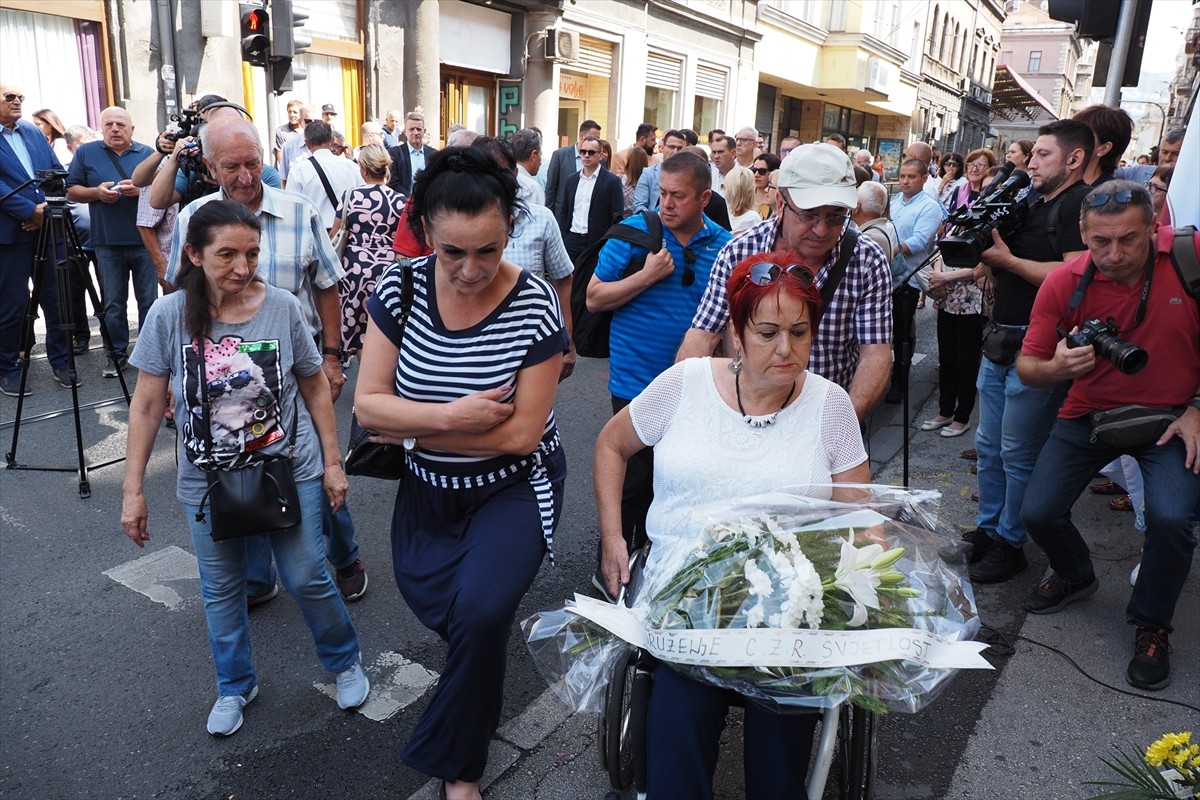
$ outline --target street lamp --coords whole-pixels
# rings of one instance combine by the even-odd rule
[[[1164,106],[1158,102],[1138,100],[1122,100],[1121,106],[1129,103],[1144,104],[1150,105],[1159,110],[1161,116],[1160,121],[1160,131],[1157,138],[1156,143],[1160,141],[1165,133],[1165,123],[1167,114]]]

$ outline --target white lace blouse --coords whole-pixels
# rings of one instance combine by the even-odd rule
[[[711,358],[686,359],[662,373],[629,405],[632,422],[641,442],[654,447],[654,497],[646,522],[647,535],[654,544],[646,569],[653,572],[666,539],[684,534],[672,523],[697,507],[789,487],[810,487],[802,493],[821,498],[829,498],[831,477],[863,463],[867,458],[854,408],[842,387],[808,371],[798,397],[778,414],[774,424],[758,428],[749,426],[740,412],[721,399],[714,380]]]

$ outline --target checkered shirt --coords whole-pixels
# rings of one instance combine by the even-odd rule
[[[567,253],[557,221],[551,211],[544,206],[531,205],[516,212],[516,224],[504,251],[504,258],[540,278],[556,281],[571,275],[574,268]]]
[[[263,227],[256,277],[271,285],[294,294],[300,300],[313,337],[319,336],[322,328],[312,289],[324,289],[335,285],[345,274],[316,206],[304,195],[263,185],[263,197],[257,215]],[[180,211],[172,237],[167,280],[173,283],[180,266],[183,242],[191,215],[208,201],[227,199],[222,189],[194,201]]]
[[[811,351],[809,370],[848,389],[858,364],[860,344],[890,344],[892,340],[892,309],[890,269],[882,251],[869,237],[860,235],[844,277],[823,315]],[[757,224],[725,245],[716,258],[706,290],[692,322],[692,327],[717,334],[724,330],[729,315],[726,288],[730,273],[740,261],[752,255],[773,251],[783,218],[776,217]],[[815,275],[818,286],[823,285],[829,271],[839,258],[841,243],[839,239]]]

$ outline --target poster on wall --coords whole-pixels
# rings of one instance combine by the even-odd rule
[[[882,156],[884,164],[884,181],[898,181],[898,174],[904,151],[903,140],[899,139],[880,139],[878,143],[878,155]]]

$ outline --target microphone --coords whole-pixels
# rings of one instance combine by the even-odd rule
[[[1011,195],[1031,184],[1031,179],[1028,173],[1024,172],[1017,172],[1000,184],[993,183],[994,191],[989,192],[987,200],[993,200],[1011,193]]]
[[[998,173],[988,185],[984,187],[980,197],[976,202],[983,202],[993,197],[997,193],[994,189],[1009,178],[1012,174],[1015,168],[1015,162],[1005,162]]]

